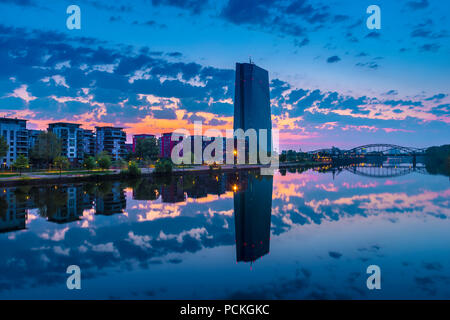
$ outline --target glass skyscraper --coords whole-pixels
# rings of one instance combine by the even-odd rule
[[[262,146],[266,151],[271,151],[272,132],[270,102],[269,78],[267,70],[259,67],[252,63],[236,63],[235,95],[234,108],[234,130],[241,129],[245,131],[249,129],[255,129],[259,136],[259,129],[267,129],[267,149]],[[258,150],[259,148],[259,140],[258,142]]]

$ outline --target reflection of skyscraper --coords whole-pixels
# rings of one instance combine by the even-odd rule
[[[261,176],[257,178],[249,174],[246,191],[237,191],[234,195],[234,209],[236,242],[236,249],[237,261],[242,261],[247,262],[256,260],[269,252],[270,244],[271,211],[272,207],[272,198],[273,176]]]
[[[251,63],[236,63],[235,91],[234,112],[234,130],[241,129],[245,131],[249,129],[255,129],[258,135],[260,129],[267,129],[267,150],[271,151],[271,119],[270,102],[269,79],[267,71]]]

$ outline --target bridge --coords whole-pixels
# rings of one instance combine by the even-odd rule
[[[424,155],[426,149],[420,148],[407,147],[391,144],[369,144],[367,145],[359,146],[355,148],[348,150],[342,152],[341,154],[348,155],[373,155],[394,156],[411,156]]]
[[[343,150],[334,147],[329,149],[321,149],[313,151],[307,153],[312,155],[321,154],[325,154],[331,156],[335,156],[344,155],[348,156],[363,155],[373,155],[396,156],[405,156],[424,155],[426,148],[421,148],[407,147],[391,144],[383,144],[369,144],[361,146],[356,147],[348,150]]]

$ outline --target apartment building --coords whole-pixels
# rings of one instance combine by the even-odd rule
[[[106,151],[110,154],[113,160],[117,160],[121,158],[125,157],[126,153],[125,144],[126,138],[126,134],[123,130],[123,128],[106,126],[104,127],[96,127],[96,152],[98,153]]]
[[[0,133],[5,139],[9,147],[9,149],[4,157],[0,159],[2,167],[10,167],[15,161],[19,155],[23,155],[28,157],[28,132],[26,128],[26,124],[27,120],[7,118],[0,118]]]
[[[58,122],[49,124],[48,131],[53,133],[61,139],[61,155],[68,158],[69,161],[73,163],[83,159],[83,147],[84,129],[80,128],[81,124],[70,123]]]

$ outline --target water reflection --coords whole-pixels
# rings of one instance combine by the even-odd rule
[[[273,176],[260,176],[257,178],[251,176],[249,177],[241,177],[240,181],[245,181],[245,191],[240,190],[234,194],[234,210],[236,243],[236,253],[237,261],[252,262],[269,253],[270,243],[270,231],[272,202]],[[241,183],[240,189],[244,187]]]
[[[0,189],[0,244],[0,298],[19,297],[46,298],[197,298],[259,297],[266,298],[353,298],[370,297],[365,291],[364,265],[373,263],[388,267],[397,291],[385,287],[380,297],[389,298],[422,297],[447,297],[446,273],[450,272],[449,200],[450,190],[447,177],[427,175],[417,172],[402,176],[376,178],[353,174],[350,170],[314,169],[290,168],[272,177],[261,176],[256,173],[190,175],[168,178],[61,185],[8,188]],[[65,267],[76,264],[82,267],[86,289],[78,295],[65,289]],[[429,281],[428,271],[438,274],[442,282]],[[116,282],[113,296],[108,290],[110,281]]]

